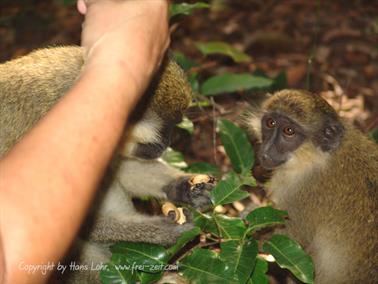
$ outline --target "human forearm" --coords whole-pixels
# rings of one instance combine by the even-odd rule
[[[112,154],[123,128],[128,114],[135,101],[137,89],[131,90],[134,83],[123,78],[118,79],[113,69],[112,78],[104,78],[102,73],[89,72],[82,77],[78,83],[52,111],[18,144],[14,148],[0,164],[0,187],[1,229],[8,272],[8,276],[22,276],[14,271],[19,268],[20,263],[35,264],[58,260],[64,253],[78,228],[104,169]],[[12,283],[20,283],[14,279],[7,279]],[[128,100],[124,98],[126,89]],[[70,204],[69,211],[66,204]]]

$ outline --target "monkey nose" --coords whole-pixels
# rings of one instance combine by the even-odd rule
[[[266,154],[260,154],[259,157],[260,162],[263,164],[267,162],[268,160],[269,162],[269,156]]]
[[[264,168],[269,169],[271,169],[275,167],[275,165],[271,157],[267,154],[261,154],[259,158],[261,166]]]
[[[264,162],[271,159],[269,157],[267,154],[263,154],[263,156],[262,154],[260,158],[262,162]]]

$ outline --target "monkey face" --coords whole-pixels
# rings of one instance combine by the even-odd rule
[[[294,121],[287,117],[276,112],[271,112],[264,115],[261,121],[262,144],[258,156],[262,166],[268,169],[272,169],[286,162],[290,158],[290,154],[298,148],[304,141],[306,137],[304,129]]]
[[[142,99],[135,108],[129,120],[129,124],[120,146],[120,154],[125,157],[134,157],[144,159],[154,159],[160,157],[169,145],[172,131],[176,124],[180,122],[186,109],[189,107],[192,97],[192,90],[183,71],[178,64],[166,57],[157,77],[154,78],[151,83]]]

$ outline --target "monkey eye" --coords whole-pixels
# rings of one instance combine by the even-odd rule
[[[268,118],[266,121],[266,126],[269,128],[274,128],[276,125],[276,121],[272,118]]]
[[[283,130],[284,134],[288,136],[293,136],[295,133],[294,129],[290,127],[285,127]]]

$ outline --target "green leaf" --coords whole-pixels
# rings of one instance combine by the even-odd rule
[[[183,259],[179,263],[180,270],[183,276],[188,279],[190,283],[201,284],[215,283],[220,284],[226,284],[235,283],[235,281],[232,277],[231,271],[229,267],[225,262],[221,261],[217,254],[209,250],[202,249],[194,249],[192,253],[188,255]]]
[[[203,232],[210,233],[217,237],[220,237],[220,233],[216,224],[213,217],[208,214],[203,213],[196,210],[192,210],[193,219],[193,223],[200,228]]]
[[[113,253],[111,259],[100,272],[100,279],[103,284],[132,284],[136,283],[137,279],[137,272],[132,269],[132,265],[128,263],[127,258],[121,254]]]
[[[178,251],[184,247],[189,241],[193,240],[196,236],[200,234],[200,229],[197,227],[196,227],[192,229],[181,234],[181,235],[176,242],[176,244],[171,247],[167,250],[167,254],[171,257],[175,255]]]
[[[372,130],[369,134],[370,137],[377,143],[378,143],[378,128],[376,128]]]
[[[163,152],[162,159],[164,160],[170,165],[176,168],[181,169],[186,168],[187,166],[186,162],[184,161],[184,157],[182,153],[179,152],[172,149],[173,148],[168,147],[164,153]]]
[[[254,177],[252,176],[251,169],[250,170],[242,172],[241,176],[240,177],[240,183],[244,185],[251,186],[256,186],[256,181]]]
[[[186,117],[184,116],[182,121],[178,124],[177,123],[177,127],[178,127],[187,131],[191,134],[192,134],[194,129],[193,122]]]
[[[271,91],[281,90],[287,88],[287,77],[285,72],[281,72],[274,78],[273,83]]]
[[[188,81],[192,89],[195,94],[197,93],[198,95],[199,91],[199,88],[198,73],[194,72],[189,74],[188,75]]]
[[[221,175],[221,171],[214,165],[208,163],[202,162],[198,162],[190,165],[185,169],[184,170],[185,172],[192,173],[198,173],[209,174],[216,177],[220,177]]]
[[[226,180],[228,180],[233,184],[241,186],[246,185],[252,186],[256,184],[256,181],[254,177],[252,176],[251,169],[244,169],[240,175],[236,173],[236,172],[232,170],[228,172],[225,176],[226,176]]]
[[[230,240],[239,239],[243,236],[246,231],[246,227],[243,221],[239,218],[234,218],[219,214],[214,213],[210,215],[200,212],[196,210],[192,210],[193,220],[194,224],[200,228],[203,232],[210,233],[219,238],[222,238]]]
[[[76,4],[77,0],[61,0],[58,2],[62,2],[64,4],[62,5],[68,6]]]
[[[155,283],[162,278],[162,277],[164,273],[165,272],[161,271],[163,272],[155,273],[139,272],[139,276],[140,282],[142,284],[146,284]],[[136,281],[135,283],[137,283]]]
[[[243,52],[233,47],[227,43],[214,41],[215,42],[198,42],[197,41],[196,46],[201,52],[205,56],[213,54],[220,54],[228,56],[232,58],[236,63],[245,62],[249,62],[251,61],[251,57]]]
[[[249,239],[241,242],[239,241],[228,241],[221,244],[221,252],[220,257],[227,262],[231,269],[233,273],[237,275],[238,283],[245,283],[249,279],[254,267],[258,251],[257,242],[253,239]]]
[[[280,72],[277,76],[273,78],[271,87],[266,89],[273,92],[274,91],[281,90],[287,88],[287,77],[285,72]],[[253,73],[254,76],[257,76],[265,78],[270,79],[264,71],[260,69],[256,69]]]
[[[254,210],[247,215],[245,219],[249,222],[249,224],[248,231],[253,232],[260,229],[270,226],[280,225],[285,223],[284,217],[287,216],[287,211],[278,210],[273,208],[269,206],[265,207],[261,207]]]
[[[169,12],[170,18],[174,17],[174,16],[182,14],[183,15],[189,15],[196,9],[201,9],[208,8],[209,6],[209,4],[202,2],[197,2],[193,4],[183,3],[175,4],[171,4],[169,8]]]
[[[186,71],[195,66],[197,66],[197,64],[193,61],[188,58],[182,53],[178,51],[175,51],[173,54],[173,56],[175,60],[179,65],[182,69]]]
[[[298,243],[286,236],[282,235],[273,235],[271,239],[263,244],[263,250],[273,256],[280,267],[285,268],[289,270],[301,281],[305,283],[314,283],[314,270],[313,263],[310,256],[304,251]]]
[[[264,70],[257,68],[252,74],[255,76],[261,77],[268,78],[268,77]]]
[[[230,217],[225,215],[219,214],[214,214],[213,217],[215,223],[217,227],[221,237],[226,240],[237,240],[241,239],[246,231],[246,227],[244,223],[240,218]]]
[[[231,161],[233,167],[237,173],[250,172],[254,161],[254,153],[251,145],[247,137],[246,133],[230,121],[223,119],[218,119],[218,127],[221,140],[227,154]]]
[[[240,190],[241,184],[239,183],[235,183],[235,180],[234,180],[230,178],[229,179],[221,181],[216,185],[214,189],[210,192],[210,196],[212,201],[215,206],[220,205],[231,203],[235,201],[243,199],[249,196],[249,193],[244,191]]]
[[[157,266],[161,266],[166,264],[169,257],[164,247],[159,245],[142,243],[120,242],[110,247],[111,253],[122,254],[126,257],[127,263],[137,265],[136,269],[147,272],[153,273],[157,273],[160,271],[155,269]]]
[[[253,271],[252,276],[249,281],[248,284],[267,284],[269,283],[266,273],[268,270],[268,263],[264,260],[257,256],[255,266]]]
[[[201,85],[201,94],[206,96],[223,94],[226,93],[230,93],[239,91],[243,91],[253,89],[266,89],[270,88],[272,84],[272,80],[267,78],[256,76],[246,73],[236,74],[230,73],[226,73],[221,75],[217,75],[209,78]]]

